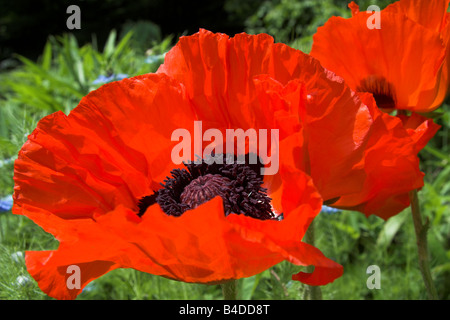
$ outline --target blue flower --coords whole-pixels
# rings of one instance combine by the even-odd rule
[[[92,84],[103,84],[108,83],[114,81],[121,80],[128,77],[128,75],[126,74],[113,74],[109,76],[100,75],[97,79],[92,82]]]
[[[13,205],[13,200],[12,195],[10,195],[3,198],[0,198],[0,212],[5,212],[10,211]]]
[[[341,212],[341,210],[323,205],[321,211],[322,212],[328,214],[334,214],[340,212]]]

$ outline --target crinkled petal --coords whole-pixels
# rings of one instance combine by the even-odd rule
[[[422,25],[427,28],[438,32],[442,31],[446,24],[446,17],[449,4],[449,0],[400,0],[388,6],[382,11],[405,14],[408,18]]]
[[[355,194],[340,198],[333,206],[340,208],[356,210],[362,212],[367,216],[374,214],[384,219],[391,217],[409,206],[408,192],[422,187],[424,174],[420,171],[417,145],[403,125],[402,121],[398,118],[387,114],[378,110],[374,104],[371,108],[374,120],[373,131],[366,149],[364,165],[367,176],[361,191]],[[359,94],[364,102],[370,107],[371,94]]]
[[[61,111],[48,116],[41,120],[22,148],[15,163],[15,174],[14,213],[21,214],[22,208],[25,204],[67,219],[77,219],[91,217],[95,214],[103,214],[112,210],[119,204],[133,208],[139,198],[150,193],[155,186],[162,180],[173,165],[171,161],[171,151],[175,143],[171,141],[172,131],[180,127],[192,128],[195,116],[181,86],[163,75],[147,75],[108,84],[86,96],[74,110],[66,117]],[[38,224],[46,222],[35,220]]]
[[[300,171],[290,168],[283,168],[281,175],[284,182],[281,194],[281,203],[286,210],[285,219],[281,221],[267,220],[263,221],[241,215],[232,214],[226,217],[223,212],[222,199],[218,197],[178,217],[168,216],[156,205],[149,207],[142,218],[137,217],[135,213],[123,207],[119,207],[105,215],[100,215],[94,219],[84,219],[76,235],[69,241],[62,241],[57,251],[29,252],[26,256],[27,266],[42,290],[51,296],[60,299],[74,299],[88,283],[105,273],[116,268],[132,268],[145,272],[187,282],[206,283],[219,283],[229,280],[255,275],[284,260],[303,266],[312,265],[316,267],[312,274],[300,274],[294,278],[313,285],[327,284],[343,274],[342,266],[327,258],[318,250],[300,241],[313,218],[320,212],[322,202],[310,178]],[[70,288],[67,284],[69,277],[68,267],[74,265],[80,268],[82,288]],[[71,224],[65,219],[62,224]]]
[[[362,11],[349,19],[334,17],[330,18],[324,26],[319,28],[315,35],[311,55],[318,59],[324,67],[343,77],[353,91],[363,91],[364,82],[374,78],[381,79],[389,85],[397,108],[410,110],[418,112],[426,112],[436,109],[442,103],[444,95],[440,93],[441,87],[446,84],[441,83],[441,74],[446,54],[446,48],[441,38],[440,34],[417,23],[410,19],[406,15],[382,11],[380,19],[381,23],[381,29],[368,29],[367,21],[371,14]]]
[[[397,116],[402,120],[404,128],[407,130],[416,145],[417,151],[419,151],[423,149],[431,138],[433,138],[441,126],[435,123],[433,119],[427,118],[416,113],[413,113],[409,116],[405,116],[403,115]]]
[[[329,72],[318,73],[306,83],[299,80],[293,80],[285,86],[271,78],[263,77],[257,78],[257,86],[261,90],[260,98],[262,110],[274,110],[272,118],[282,131],[280,144],[285,145],[282,152],[281,157],[285,163],[296,163],[297,168],[309,173],[312,177],[316,186],[325,200],[329,200],[347,194],[353,193],[360,190],[365,177],[365,173],[362,163],[364,152],[371,133],[372,121],[372,116],[368,108],[345,84],[342,79]]]
[[[410,19],[419,24],[427,28],[440,34],[445,47],[448,48],[450,37],[449,31],[450,27],[449,18],[450,14],[447,11],[449,4],[449,0],[401,0],[387,6],[384,12],[391,12],[405,15]],[[449,68],[450,50],[447,50],[447,52],[442,69],[440,73],[439,90],[435,100],[438,101],[443,101],[448,94],[449,78]]]
[[[243,118],[225,118],[218,114],[208,116],[208,108],[202,108],[197,96],[189,94],[193,88],[163,74],[141,76],[108,84],[91,93],[67,116],[60,112],[42,119],[22,149],[15,164],[15,200],[13,212],[27,216],[49,233],[53,234],[60,243],[57,251],[27,252],[27,266],[43,291],[58,299],[74,299],[88,283],[109,271],[118,268],[130,268],[184,282],[215,283],[254,275],[284,260],[300,265],[315,265],[318,271],[306,277],[310,284],[327,284],[342,274],[342,267],[311,247],[300,242],[313,218],[321,211],[322,199],[309,177],[295,167],[282,165],[279,173],[264,178],[265,184],[273,201],[274,211],[286,217],[281,221],[264,221],[232,214],[225,217],[221,198],[217,198],[186,212],[180,217],[169,216],[163,212],[158,204],[151,205],[141,218],[137,216],[136,203],[142,196],[151,194],[175,166],[171,160],[171,152],[176,142],[171,140],[173,130],[182,128],[194,133],[193,122],[203,115],[204,129],[218,127],[222,132],[226,128],[250,128],[255,122],[241,122],[250,116],[243,112]],[[67,285],[69,266],[79,266],[82,286],[74,289]],[[259,93],[255,90],[251,95],[251,104],[257,106]],[[265,121],[266,114],[252,110],[258,121]],[[330,274],[320,273],[327,268]]]

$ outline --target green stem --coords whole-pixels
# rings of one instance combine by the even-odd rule
[[[427,239],[427,233],[429,225],[428,221],[423,225],[422,220],[420,209],[417,190],[409,191],[409,196],[411,204],[411,209],[412,215],[415,231],[417,243],[418,253],[419,266],[426,289],[429,300],[437,300],[438,298],[437,292],[435,288],[431,274],[430,267],[428,250]]]
[[[237,280],[231,280],[222,284],[221,285],[224,298],[224,300],[237,300]]]
[[[322,300],[322,292],[320,286],[314,286],[306,285],[306,290],[304,295],[304,299],[307,300]],[[305,234],[304,238],[304,242],[314,246],[315,240],[315,232],[314,221],[312,221]],[[314,268],[314,266],[308,266],[307,268],[307,272],[313,272]]]

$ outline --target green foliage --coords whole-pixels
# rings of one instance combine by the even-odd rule
[[[130,44],[136,42],[132,31],[128,32],[117,42],[117,32],[112,30],[102,51],[98,50],[94,44],[89,44],[79,47],[75,37],[69,34],[56,38],[51,36],[45,47],[39,62],[35,63],[24,57],[18,57],[23,64],[22,67],[2,77],[0,84],[5,87],[6,95],[9,102],[27,106],[37,110],[43,110],[50,112],[61,110],[67,112],[76,106],[77,102],[90,91],[100,86],[94,82],[100,75],[109,76],[116,74],[125,74],[132,76],[155,71],[155,66],[147,63],[144,51],[136,52]],[[170,42],[164,41],[162,47],[156,44],[151,49],[158,51],[167,51]]]
[[[98,50],[94,36],[92,43],[80,47],[72,34],[66,34],[60,37],[50,36],[38,61],[34,62],[22,56],[18,56],[21,66],[9,72],[0,73],[0,157],[7,158],[17,154],[19,148],[26,140],[27,135],[35,128],[37,121],[46,115],[56,111],[61,110],[67,114],[77,105],[81,98],[104,83],[98,80],[100,76],[107,77],[124,74],[131,77],[137,75],[156,71],[157,67],[163,60],[163,54],[168,51],[171,45],[172,37],[161,38],[158,30],[152,24],[136,23],[136,31],[131,24],[127,25],[126,32],[122,31],[123,35],[119,40],[115,30],[111,31],[103,49]],[[133,47],[138,43],[135,33],[148,40],[148,48],[141,43],[138,48]]]
[[[228,0],[226,3],[226,9],[233,16],[240,17],[243,15],[249,15],[245,20],[245,31],[251,34],[266,33],[272,35],[275,39],[275,41],[285,43],[295,48],[306,52],[310,51],[312,44],[312,37],[316,32],[318,27],[323,25],[327,21],[329,17],[334,16],[350,17],[351,13],[348,7],[349,0],[283,0],[261,1],[246,1],[242,6],[242,1],[238,0]],[[382,9],[395,0],[361,0],[363,1],[354,1],[359,4],[361,11],[365,10],[371,5],[377,5]]]
[[[343,15],[347,12],[339,8],[331,0],[319,1],[300,1],[281,0],[277,1],[264,1],[256,13],[247,20],[247,30],[251,33],[267,33],[273,35],[278,42],[290,43],[299,38],[308,38],[314,33],[318,25],[323,24],[329,16],[336,15]]]

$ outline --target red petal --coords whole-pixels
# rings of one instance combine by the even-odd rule
[[[416,144],[416,147],[418,151],[422,150],[428,142],[434,136],[441,126],[436,124],[432,119],[427,118],[415,113],[412,113],[411,116],[398,116],[402,121],[404,126],[408,131],[410,135]]]
[[[175,143],[170,140],[172,131],[179,127],[192,128],[195,117],[190,104],[185,97],[181,86],[163,75],[147,75],[108,84],[91,93],[66,117],[61,111],[42,119],[21,150],[15,164],[15,202],[13,212],[19,214],[25,204],[38,208],[66,219],[91,217],[97,213],[105,213],[122,204],[134,209],[137,199],[151,192],[152,180],[159,183],[173,166],[171,159],[171,151]]]
[[[418,150],[415,142],[404,128],[400,119],[379,111],[373,104],[371,108],[374,120],[373,131],[366,150],[364,166],[367,176],[362,191],[353,195],[341,197],[333,206],[361,211],[367,216],[374,214],[386,220],[404,209],[409,205],[408,191],[423,187],[423,174],[420,170],[419,165]],[[370,106],[369,99],[371,94],[361,94],[362,99]]]
[[[381,11],[381,29],[369,29],[366,24],[370,14],[362,12],[349,19],[334,17],[330,18],[324,26],[319,28],[315,35],[311,55],[318,58],[324,67],[343,77],[353,91],[358,91],[364,81],[372,77],[382,78],[392,86],[396,108],[412,110],[418,112],[428,112],[440,106],[444,97],[440,89],[447,84],[441,82],[442,67],[446,56],[446,48],[441,39],[440,34],[408,19],[405,15]]]

